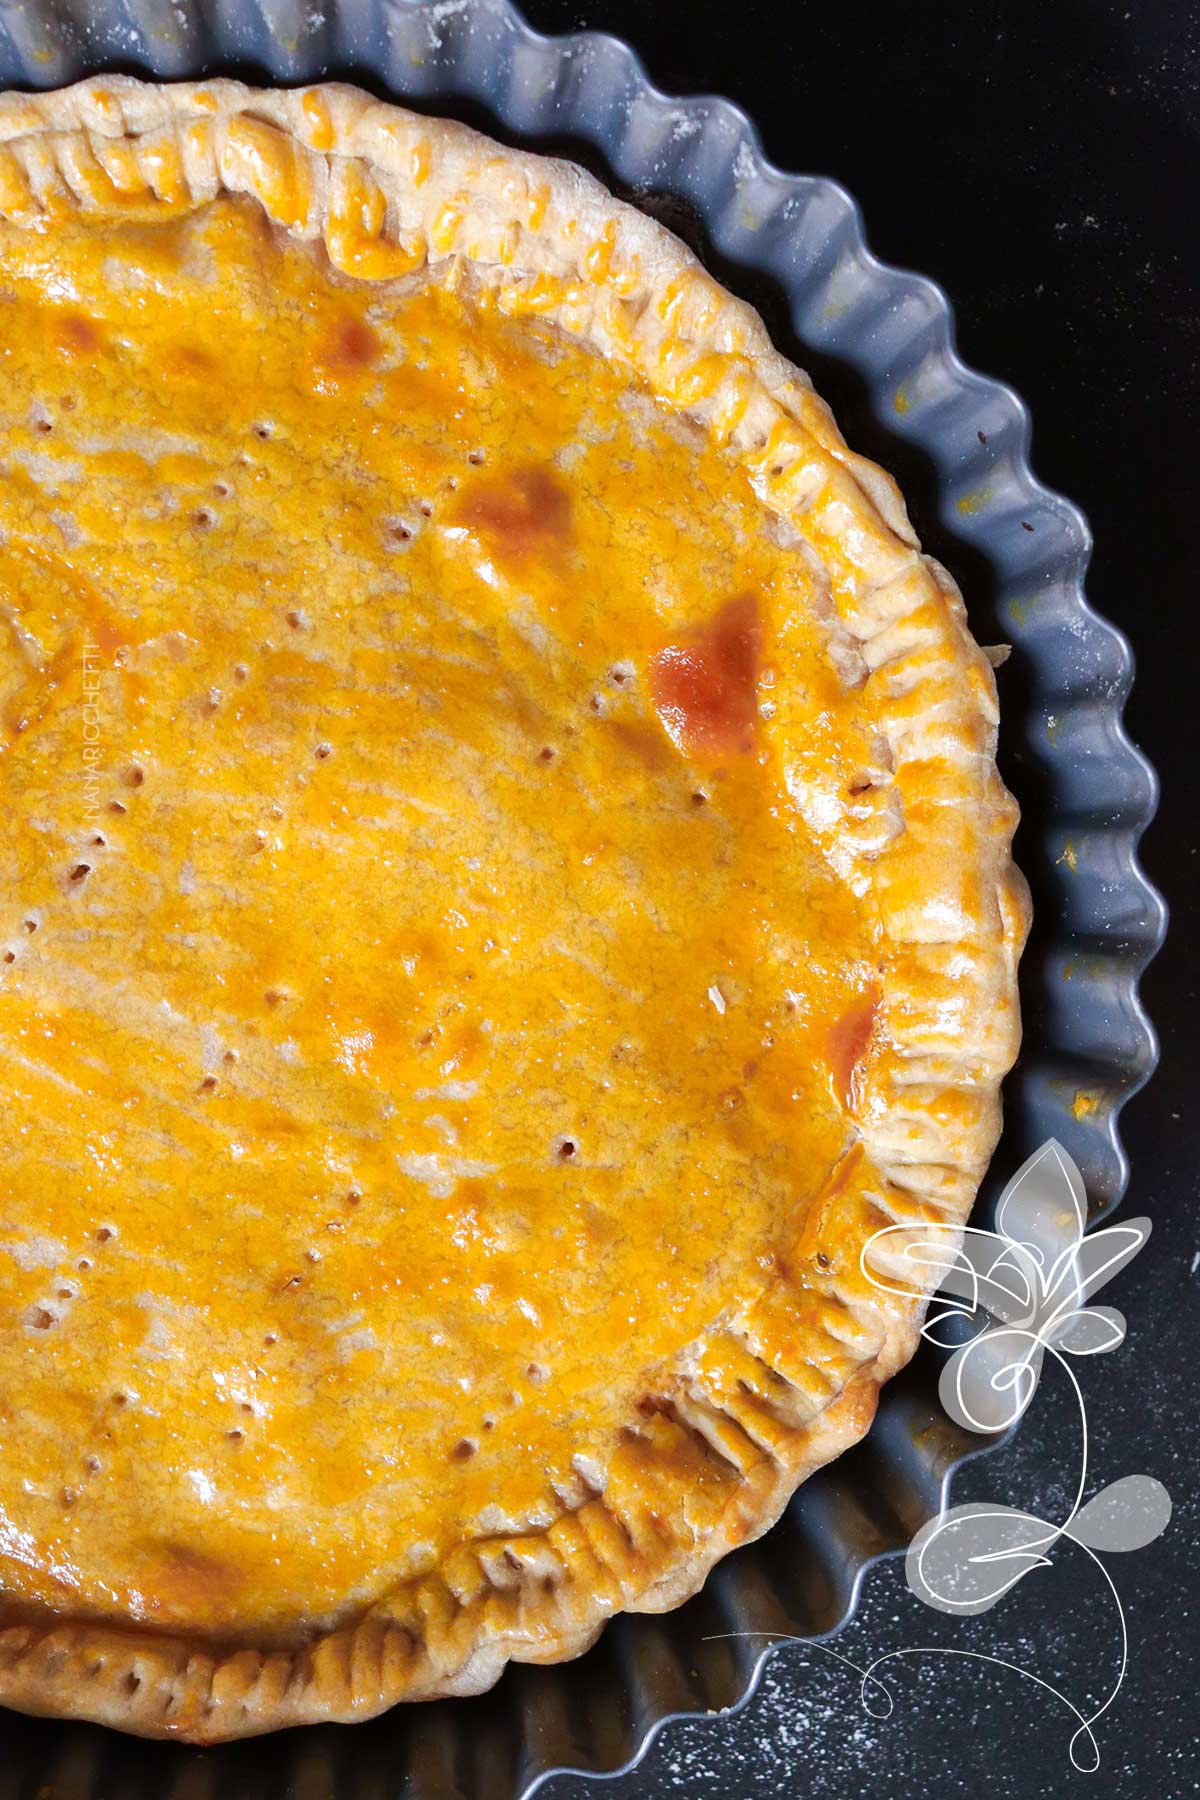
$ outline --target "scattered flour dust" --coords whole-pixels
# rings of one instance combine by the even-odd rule
[[[735,181],[740,185],[744,185],[754,180],[758,173],[757,161],[749,143],[744,139],[739,142],[732,164]]]
[[[453,19],[460,16],[472,6],[474,0],[435,0],[435,4],[424,6],[422,15],[428,27],[431,46],[436,49],[442,49],[444,40],[440,34],[439,28]]]

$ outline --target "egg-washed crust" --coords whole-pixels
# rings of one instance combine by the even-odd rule
[[[112,76],[46,95],[0,95],[0,216],[40,232],[79,212],[97,219],[142,204],[178,213],[227,193],[253,195],[274,222],[302,239],[322,239],[336,269],[371,282],[442,264],[490,287],[507,312],[544,319],[625,368],[666,408],[686,412],[742,463],[764,507],[788,522],[825,570],[828,593],[859,659],[861,692],[880,733],[877,766],[865,771],[826,850],[856,887],[873,890],[885,938],[882,1040],[859,1111],[859,1136],[812,1213],[838,1254],[784,1268],[670,1363],[647,1372],[644,1399],[615,1450],[601,1489],[542,1529],[467,1543],[438,1568],[300,1649],[268,1650],[59,1619],[0,1618],[0,1701],[33,1713],[91,1718],[140,1734],[212,1742],[310,1721],[365,1719],[399,1700],[476,1693],[494,1682],[508,1659],[550,1663],[582,1652],[614,1611],[664,1611],[695,1591],[720,1556],[768,1528],[799,1483],[866,1433],[881,1384],[912,1356],[925,1301],[890,1298],[863,1277],[859,1253],[872,1232],[892,1222],[964,1222],[999,1131],[999,1084],[1018,1048],[1016,966],[1028,923],[1027,888],[1009,859],[1016,809],[995,771],[997,704],[991,666],[970,635],[954,581],[920,550],[892,479],[849,449],[806,377],[775,352],[756,313],[723,290],[676,238],[569,164],[505,148],[455,123],[426,119],[342,86],[259,92],[226,80],[164,87]]]

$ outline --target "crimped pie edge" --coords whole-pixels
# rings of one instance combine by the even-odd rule
[[[964,1221],[999,1132],[999,1086],[1020,1041],[1015,972],[1028,921],[1028,892],[1009,855],[1017,811],[994,768],[997,704],[991,666],[970,637],[956,585],[917,545],[894,482],[849,449],[807,379],[774,350],[756,313],[723,290],[678,240],[572,165],[505,148],[455,123],[421,117],[339,85],[258,91],[227,80],[162,86],[107,76],[52,94],[0,96],[0,216],[43,229],[77,209],[99,216],[138,196],[185,208],[228,192],[249,194],[294,235],[323,239],[335,267],[368,280],[396,276],[448,257],[470,264],[510,311],[535,313],[637,372],[664,403],[687,412],[739,456],[763,502],[802,534],[837,542],[843,565],[837,608],[866,670],[864,687],[887,748],[881,767],[844,817],[837,842],[851,874],[874,886],[890,950],[884,995],[888,1039],[873,1063],[858,1144],[834,1173],[825,1201],[854,1253],[839,1267],[780,1273],[775,1292],[722,1320],[669,1366],[648,1372],[646,1402],[609,1468],[606,1489],[541,1530],[464,1545],[439,1568],[297,1650],[262,1650],[80,1622],[14,1622],[0,1629],[0,1701],[34,1713],[90,1718],[141,1734],[211,1742],[309,1721],[368,1717],[398,1700],[483,1691],[509,1659],[554,1661],[584,1650],[614,1610],[665,1610],[696,1590],[719,1557],[769,1527],[800,1481],[867,1431],[881,1384],[913,1354],[924,1305],[890,1299],[863,1278],[857,1254],[871,1231],[891,1222]],[[763,1335],[782,1304],[790,1310],[786,1353],[766,1360]],[[718,1496],[689,1519],[690,1466]],[[636,1459],[635,1494],[620,1480],[619,1457]],[[648,1484],[658,1489],[653,1509],[635,1505]]]

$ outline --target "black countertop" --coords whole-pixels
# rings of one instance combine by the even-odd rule
[[[1083,506],[1096,534],[1089,597],[1131,637],[1139,668],[1126,722],[1162,777],[1162,808],[1143,845],[1144,864],[1173,907],[1172,931],[1142,990],[1164,1052],[1159,1072],[1123,1115],[1133,1174],[1123,1211],[1153,1215],[1151,1244],[1104,1295],[1127,1315],[1130,1337],[1119,1354],[1079,1365],[1090,1425],[1091,1487],[1134,1471],[1154,1474],[1171,1490],[1176,1510],[1167,1534],[1147,1550],[1107,1559],[1128,1614],[1129,1668],[1119,1699],[1099,1723],[1100,1775],[1077,1774],[1067,1756],[1076,1721],[1060,1700],[1009,1668],[926,1652],[888,1665],[896,1709],[887,1721],[863,1711],[857,1673],[816,1647],[778,1650],[759,1694],[739,1715],[670,1727],[636,1773],[607,1787],[614,1796],[913,1800],[985,1790],[996,1800],[1037,1800],[1113,1788],[1126,1800],[1177,1800],[1200,1791],[1195,1693],[1200,1640],[1194,1399],[1195,1307],[1200,1290],[1200,1105],[1192,1107],[1200,984],[1196,975],[1200,681],[1200,515],[1194,423],[1200,415],[1200,261],[1196,232],[1200,162],[1200,8],[1186,0],[980,0],[872,8],[788,1],[526,0],[531,23],[547,32],[596,27],[629,39],[665,90],[728,93],[756,120],[768,155],[782,167],[834,175],[861,201],[870,244],[884,258],[934,275],[952,296],[966,360],[1013,383],[1032,408],[1037,473]],[[1121,1649],[1118,1612],[1098,1570],[1075,1550],[977,1621],[952,1621],[918,1604],[894,1563],[869,1575],[858,1615],[835,1646],[861,1667],[888,1651],[938,1645],[1008,1659],[1090,1711],[1117,1680]],[[1076,1480],[1080,1431],[1064,1385],[1048,1380],[1013,1444],[959,1474],[956,1499],[990,1499],[1060,1517]],[[586,1800],[591,1783],[556,1780],[547,1800]]]

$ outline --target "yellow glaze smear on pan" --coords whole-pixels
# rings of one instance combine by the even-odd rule
[[[811,609],[805,562],[774,541],[744,477],[703,437],[577,345],[428,279],[369,287],[334,274],[320,252],[281,241],[251,204],[225,201],[176,222],[0,230],[0,1305],[0,1589],[18,1600],[216,1634],[256,1629],[270,1642],[377,1595],[474,1534],[549,1519],[610,1447],[653,1366],[686,1344],[802,1230],[806,1207],[846,1148],[873,1026],[876,927],[810,840],[787,792],[790,758],[841,792],[868,755]]]

